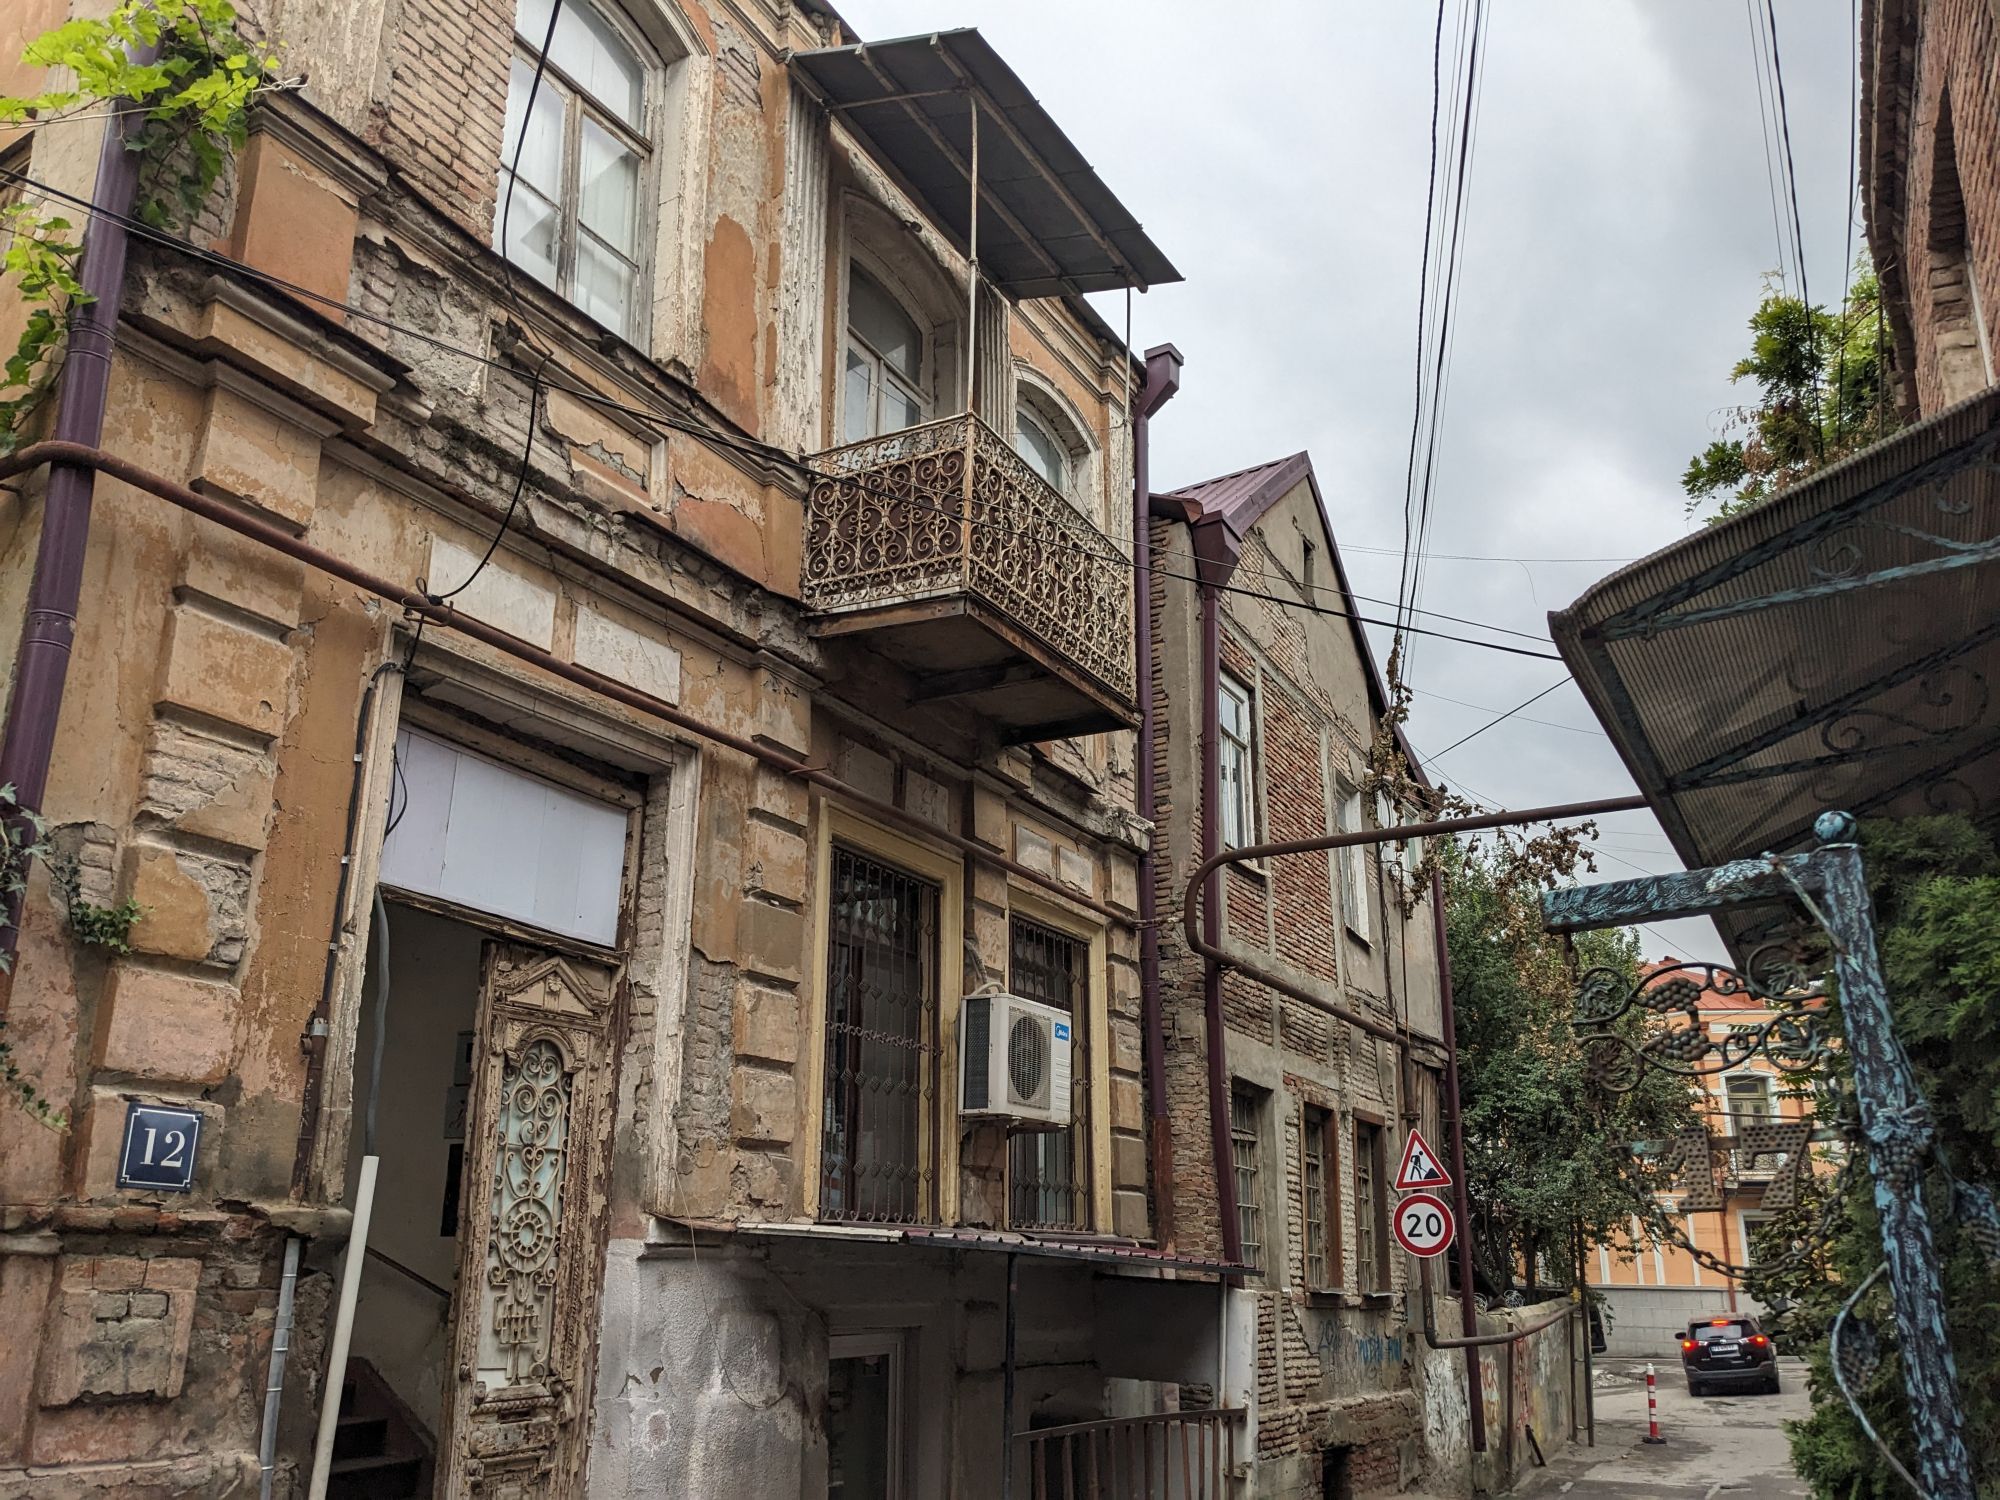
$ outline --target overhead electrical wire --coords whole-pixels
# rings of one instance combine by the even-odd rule
[[[1571,681],[1571,677],[1566,673],[1562,678],[1539,691],[1513,708],[1500,713],[1435,753],[1430,759],[1435,761],[1489,730],[1514,717],[1519,711],[1528,707]]]
[[[1751,44],[1751,61],[1759,111],[1760,143],[1764,159],[1775,246],[1778,254],[1777,274],[1781,293],[1787,293],[1791,283],[1790,248],[1784,226],[1783,196],[1778,181],[1775,138],[1777,133],[1772,121],[1770,78],[1764,43],[1764,29],[1759,20],[1760,0],[1744,0]]]
[[[497,370],[519,374],[512,362],[456,346],[435,336],[262,271],[257,268],[158,231],[140,221],[117,215],[21,174],[0,167],[0,181],[9,181],[45,196],[69,202],[98,217],[123,222],[130,233],[198,261],[317,303],[341,308],[346,315],[403,334],[436,349]],[[759,440],[742,438],[658,409],[621,402],[587,386],[553,379],[544,371],[542,386],[569,394],[601,409],[635,417],[768,461],[787,465],[810,477],[821,477],[802,458]],[[1394,622],[1236,586],[1223,586],[1221,591],[1285,607],[1394,629]],[[1556,654],[1407,625],[1406,632],[1538,659],[1561,660]],[[909,506],[964,521],[958,513],[905,495],[863,484],[865,490]],[[1128,569],[1133,561],[1107,547],[1100,549],[1073,543],[1055,543]],[[993,521],[972,518],[970,523],[996,534],[1024,536],[1029,534]],[[1196,575],[1162,570],[1160,576],[1198,583]]]
[[[1418,296],[1415,387],[1403,500],[1403,543],[1397,590],[1399,627],[1410,625],[1420,608],[1428,539],[1435,512],[1439,450],[1456,329],[1454,312],[1462,267],[1466,217],[1484,65],[1485,0],[1460,0],[1453,47],[1449,96],[1445,92],[1443,35],[1445,2],[1440,0],[1433,33],[1429,166]],[[1392,651],[1397,679],[1407,685],[1413,644],[1398,629]]]

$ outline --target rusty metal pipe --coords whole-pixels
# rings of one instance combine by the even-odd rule
[[[32,444],[0,462],[0,480],[45,463],[63,463],[102,472],[394,604],[436,626],[464,634],[510,656],[663,722],[841,796],[857,808],[946,844],[1115,922],[1131,924],[1131,915],[1080,894],[1056,880],[961,835],[946,832],[897,806],[868,796],[837,777],[789,753],[707,723],[696,716],[613,679],[529,645],[446,604],[433,603],[425,594],[385,579],[222,502],[100,448],[80,443],[51,440]]]
[[[1152,600],[1150,457],[1150,419],[1177,392],[1182,358],[1170,343],[1146,350],[1146,380],[1131,413],[1134,475],[1133,546],[1135,649],[1140,716],[1135,780],[1139,815],[1150,823],[1157,820],[1156,722]],[[1149,839],[1137,870],[1143,1051],[1149,1109],[1149,1150],[1156,1239],[1169,1248],[1176,1243],[1173,1182],[1172,1124],[1167,1101],[1155,839]]]
[[[1183,900],[1183,932],[1189,947],[1213,963],[1240,971],[1254,980],[1316,1010],[1353,1025],[1365,1033],[1400,1046],[1406,1040],[1396,1027],[1334,1002],[1204,938],[1203,886],[1225,865],[1249,860],[1338,849],[1353,846],[1454,834],[1534,822],[1558,821],[1648,808],[1647,800],[1635,795],[1317,836],[1307,839],[1253,845],[1210,854],[1189,878]]]
[[[1425,1340],[1429,1347],[1439,1350],[1466,1349],[1470,1350],[1514,1344],[1575,1315],[1582,1304],[1576,1303],[1520,1329],[1458,1337],[1441,1336],[1436,1332],[1428,1265],[1428,1261],[1423,1261],[1420,1272]]]
[[[1445,912],[1445,896],[1441,872],[1433,867],[1431,889],[1445,1059],[1445,1091],[1450,1113],[1448,1137],[1455,1206],[1459,1221],[1456,1250],[1462,1301],[1462,1333],[1469,1337],[1477,1334],[1477,1313],[1474,1304],[1474,1268],[1470,1242],[1471,1206],[1465,1159],[1454,1001]],[[1472,1451],[1485,1453],[1487,1446],[1483,1400],[1483,1371],[1476,1349],[1468,1348],[1466,1355]]]

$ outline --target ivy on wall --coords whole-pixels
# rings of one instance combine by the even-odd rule
[[[33,96],[0,96],[0,126],[36,129],[135,108],[141,116],[127,133],[126,148],[141,157],[133,216],[153,229],[173,230],[192,222],[246,137],[248,112],[258,95],[294,84],[279,77],[279,58],[228,0],[122,0],[101,18],[71,20],[38,37],[21,55],[26,66],[47,69],[58,85]],[[0,366],[0,456],[20,448],[57,383],[72,318],[92,299],[79,280],[84,225],[46,208],[31,182],[0,182],[21,195],[0,210],[0,276],[29,310],[14,348]],[[31,864],[42,852],[46,826],[38,810],[18,804],[13,786],[0,787],[0,924],[16,921]],[[130,901],[106,908],[83,900],[73,875],[52,864],[71,936],[78,944],[123,953],[141,910]],[[19,1065],[0,1020],[0,1096],[54,1129],[65,1119]],[[12,968],[12,955],[0,949],[0,974]]]
[[[72,19],[27,46],[21,59],[29,66],[49,69],[67,84],[30,96],[0,96],[0,125],[41,126],[133,105],[143,112],[126,145],[142,158],[134,217],[157,229],[174,229],[193,219],[245,138],[249,106],[258,94],[284,86],[275,50],[246,36],[244,23],[230,0],[124,0],[101,19]],[[54,386],[72,317],[91,300],[79,281],[83,228],[65,214],[47,212],[28,186],[0,222],[8,243],[0,265],[31,310],[0,380],[0,455],[16,449]]]

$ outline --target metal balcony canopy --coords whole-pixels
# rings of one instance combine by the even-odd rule
[[[1687,865],[1695,868],[1805,846],[1818,813],[1841,808],[1861,816],[1956,811],[1990,815],[2000,803],[2000,714],[1992,701],[2000,651],[2000,387],[1868,448],[1753,510],[1696,533],[1600,581],[1549,622],[1563,656]]]
[[[794,54],[790,63],[807,88],[839,115],[862,144],[965,253],[970,229],[972,112],[979,110],[979,186],[978,259],[984,280],[1019,298],[1155,286],[1183,279],[1005,62],[974,28]]]

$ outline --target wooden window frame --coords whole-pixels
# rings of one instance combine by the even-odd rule
[[[936,976],[936,1034],[938,1038],[935,1218],[920,1223],[956,1224],[959,1211],[958,1036],[963,980],[965,861],[954,849],[887,828],[827,801],[819,805],[815,840],[811,962],[807,985],[807,1053],[805,1099],[798,1129],[804,1217],[816,1221],[821,1218],[822,1124],[826,1090],[825,1061],[832,859],[835,843],[935,884],[938,888],[938,958]]]
[[[1076,1019],[1085,1041],[1085,1065],[1088,1070],[1087,1103],[1089,1211],[1091,1223],[1101,1230],[1112,1224],[1112,1202],[1110,1100],[1110,1045],[1108,931],[1103,919],[1038,888],[1011,881],[1008,888],[1010,964],[1013,921],[1016,917],[1062,934],[1085,946],[1085,1006]]]
[[[1340,1293],[1344,1283],[1344,1237],[1340,1207],[1341,1160],[1339,1114],[1333,1107],[1308,1103],[1302,1105],[1299,1121],[1301,1141],[1301,1172],[1300,1187],[1302,1238],[1301,1275],[1307,1295]],[[1320,1185],[1319,1257],[1324,1273],[1318,1281],[1313,1278],[1314,1219],[1306,1169],[1314,1142],[1318,1147]]]
[[[1261,837],[1262,809],[1258,783],[1260,729],[1257,686],[1224,668],[1218,675],[1218,780],[1222,783],[1224,802],[1218,839],[1224,849],[1242,848],[1257,843]],[[1240,753],[1242,764],[1238,796],[1232,801],[1220,771],[1224,755],[1233,750]],[[1238,737],[1225,727],[1219,701],[1226,695],[1241,701],[1246,734]],[[1233,806],[1241,825],[1236,836],[1231,836],[1229,810]],[[1255,868],[1240,863],[1236,868]]]
[[[1269,1091],[1241,1078],[1232,1080],[1230,1091],[1231,1117],[1231,1170],[1236,1179],[1239,1250],[1245,1264],[1262,1268],[1270,1245],[1263,1228],[1266,1220],[1262,1198],[1265,1166],[1264,1131]],[[1246,1192],[1241,1149],[1246,1140],[1254,1154],[1248,1165],[1250,1191]],[[1251,1117],[1248,1129],[1243,1128],[1238,1118],[1239,1101]],[[1244,1231],[1255,1229],[1256,1238]],[[1257,1254],[1252,1256],[1250,1246],[1255,1245]]]
[[[1379,1116],[1356,1110],[1351,1125],[1352,1201],[1355,1218],[1355,1292],[1364,1299],[1392,1296],[1393,1282],[1389,1219],[1389,1199],[1386,1120]],[[1369,1269],[1361,1263],[1365,1212],[1375,1250],[1373,1271],[1380,1284],[1371,1286]],[[1363,1163],[1366,1157],[1371,1202],[1363,1203]],[[1364,1130],[1373,1136],[1369,1146],[1364,1148],[1362,1137]]]
[[[555,202],[558,230],[555,285],[541,284],[524,263],[512,261],[503,239],[508,184],[513,178],[513,153],[502,151],[494,210],[493,243],[496,253],[583,316],[598,321],[575,297],[576,243],[581,230],[579,185],[584,116],[637,155],[633,294],[623,327],[604,326],[633,347],[646,351],[652,346],[653,249],[659,234],[658,187],[663,81],[668,63],[620,7],[605,0],[579,0],[593,10],[636,58],[643,78],[637,127],[623,120],[550,57],[543,67],[542,89],[554,84],[562,101],[561,163],[562,179]],[[523,61],[530,70],[543,63],[539,40],[520,33],[518,13],[508,22],[513,41],[509,62]],[[522,129],[525,135],[529,125],[524,97]]]

